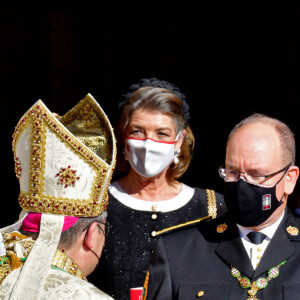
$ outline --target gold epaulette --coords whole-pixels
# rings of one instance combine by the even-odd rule
[[[217,207],[215,191],[214,190],[206,189],[207,199],[207,207],[208,215],[212,216],[213,219],[217,217]]]
[[[212,218],[213,217],[209,215],[198,219],[197,219],[180,224],[166,228],[160,231],[157,231],[156,234],[156,238],[159,235],[184,227],[198,223],[204,220],[208,220]]]

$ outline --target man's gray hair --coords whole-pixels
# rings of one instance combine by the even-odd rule
[[[91,224],[95,222],[100,223],[106,223],[107,213],[107,211],[104,211],[101,215],[94,217],[80,217],[75,224],[66,230],[61,233],[60,242],[59,240],[58,248],[66,250],[70,248],[76,241],[81,233],[88,228]],[[32,237],[32,239],[36,240],[38,236],[39,233],[35,232],[29,232],[22,230],[20,230],[21,233],[27,236]],[[100,227],[99,230],[101,230]]]
[[[61,233],[61,235],[58,247],[65,250],[69,249],[75,242],[80,234],[86,229],[94,222],[101,223],[106,223],[107,212],[106,211],[101,214],[101,215],[94,217],[83,217],[79,218],[77,222],[72,226],[66,230]],[[100,227],[99,230],[101,230]]]

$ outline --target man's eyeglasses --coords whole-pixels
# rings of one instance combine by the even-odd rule
[[[247,182],[252,183],[259,184],[263,183],[268,179],[282,172],[284,172],[283,176],[285,175],[292,164],[292,162],[286,166],[278,171],[275,172],[267,175],[260,174],[253,172],[240,172],[236,170],[225,169],[222,165],[219,169],[219,174],[221,178],[223,178],[225,182],[237,182],[242,174],[243,176]]]
[[[108,222],[104,223],[100,222],[97,222],[98,227],[100,228],[103,233],[105,237],[107,236],[109,232],[110,226]],[[103,229],[101,225],[104,225],[104,229]]]

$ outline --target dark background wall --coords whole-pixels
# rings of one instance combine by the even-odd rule
[[[191,108],[191,126],[196,136],[195,156],[189,169],[182,179],[187,184],[204,188],[213,188],[222,193],[223,185],[216,170],[224,162],[224,152],[227,135],[236,122],[254,112],[265,113],[285,121],[295,133],[298,145],[300,140],[299,111],[299,50],[300,12],[297,2],[286,1],[281,4],[220,4],[213,2],[206,4],[196,1],[199,5],[183,2],[177,5],[175,1],[125,2],[121,4],[115,2],[97,7],[87,5],[56,9],[49,8],[0,6],[0,36],[1,136],[2,162],[1,183],[2,187],[1,204],[2,211],[0,222],[1,227],[16,220],[20,211],[17,202],[19,187],[14,171],[13,157],[11,149],[11,137],[18,120],[38,99],[42,99],[50,110],[63,114],[67,111],[88,93],[92,93],[115,125],[117,104],[121,96],[131,84],[144,77],[156,77],[175,83],[185,92]],[[298,192],[298,186],[296,195],[290,199],[292,204]]]

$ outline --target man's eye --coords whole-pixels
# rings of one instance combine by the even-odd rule
[[[261,178],[264,178],[264,175],[257,173],[248,173],[248,175],[254,178],[259,178],[257,179]]]
[[[226,175],[236,175],[239,173],[236,171],[230,170],[226,170]]]

